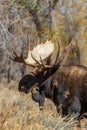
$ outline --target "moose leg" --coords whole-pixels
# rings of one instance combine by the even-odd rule
[[[45,100],[45,96],[44,92],[39,92],[38,90],[36,91],[34,90],[30,93],[32,93],[32,98],[34,101],[39,103],[39,107],[41,111],[42,110],[44,105]]]
[[[62,114],[65,115],[71,115],[73,113],[77,113],[78,117],[80,115],[81,109],[81,104],[79,98],[80,97],[75,97],[71,99],[69,99],[63,103],[62,110]]]
[[[43,91],[41,91],[40,95],[41,93],[41,96],[39,104],[40,110],[43,110],[45,99],[45,95]]]

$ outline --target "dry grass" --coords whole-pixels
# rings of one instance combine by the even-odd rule
[[[79,127],[80,128],[75,127],[76,123],[75,119],[74,121],[74,116],[71,116],[70,118],[64,117],[66,118],[62,118],[60,114],[59,116],[56,112],[56,109],[54,105],[51,101],[47,100],[46,99],[44,111],[40,111],[37,103],[36,103],[31,99],[31,95],[29,94],[26,95],[17,91],[17,82],[12,82],[8,85],[4,84],[0,84],[0,130],[78,130],[87,130],[87,119],[83,119],[85,120],[81,122],[81,128]]]

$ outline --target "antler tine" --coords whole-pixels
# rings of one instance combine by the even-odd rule
[[[48,69],[52,67],[49,65],[45,65],[42,59],[41,55],[40,54],[40,59],[43,67],[44,69]]]
[[[42,59],[41,55],[40,54],[40,59],[43,67],[45,68],[45,65]]]
[[[23,56],[23,51],[19,57],[25,64],[25,62]]]
[[[58,49],[57,55],[54,63],[53,66],[57,63],[60,52],[60,47],[59,40],[56,38]]]
[[[13,60],[13,61],[23,63],[25,63],[23,56],[23,51],[19,57],[16,52],[12,46],[13,55],[9,57]]]
[[[34,57],[32,53],[31,52],[31,56],[36,63],[40,66],[41,66],[41,63]],[[37,67],[38,67],[38,66],[37,65]]]
[[[14,62],[17,57],[18,57],[13,47],[10,49],[12,49],[13,55],[11,56],[10,57]]]

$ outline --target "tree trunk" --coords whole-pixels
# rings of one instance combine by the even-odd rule
[[[50,1],[51,0],[38,0],[35,6],[33,8],[31,5],[29,6],[28,7],[29,12],[32,14],[34,23],[35,23],[38,34],[38,35],[40,39],[41,40],[45,41],[46,39],[50,39],[51,37],[52,29],[51,25],[52,27],[52,23],[51,12],[53,8],[54,10],[56,3],[59,1],[57,0],[53,0],[52,4]]]

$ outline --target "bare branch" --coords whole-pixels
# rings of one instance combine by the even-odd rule
[[[60,0],[53,0],[53,3],[51,7],[53,9],[55,9],[55,7],[59,1]]]

